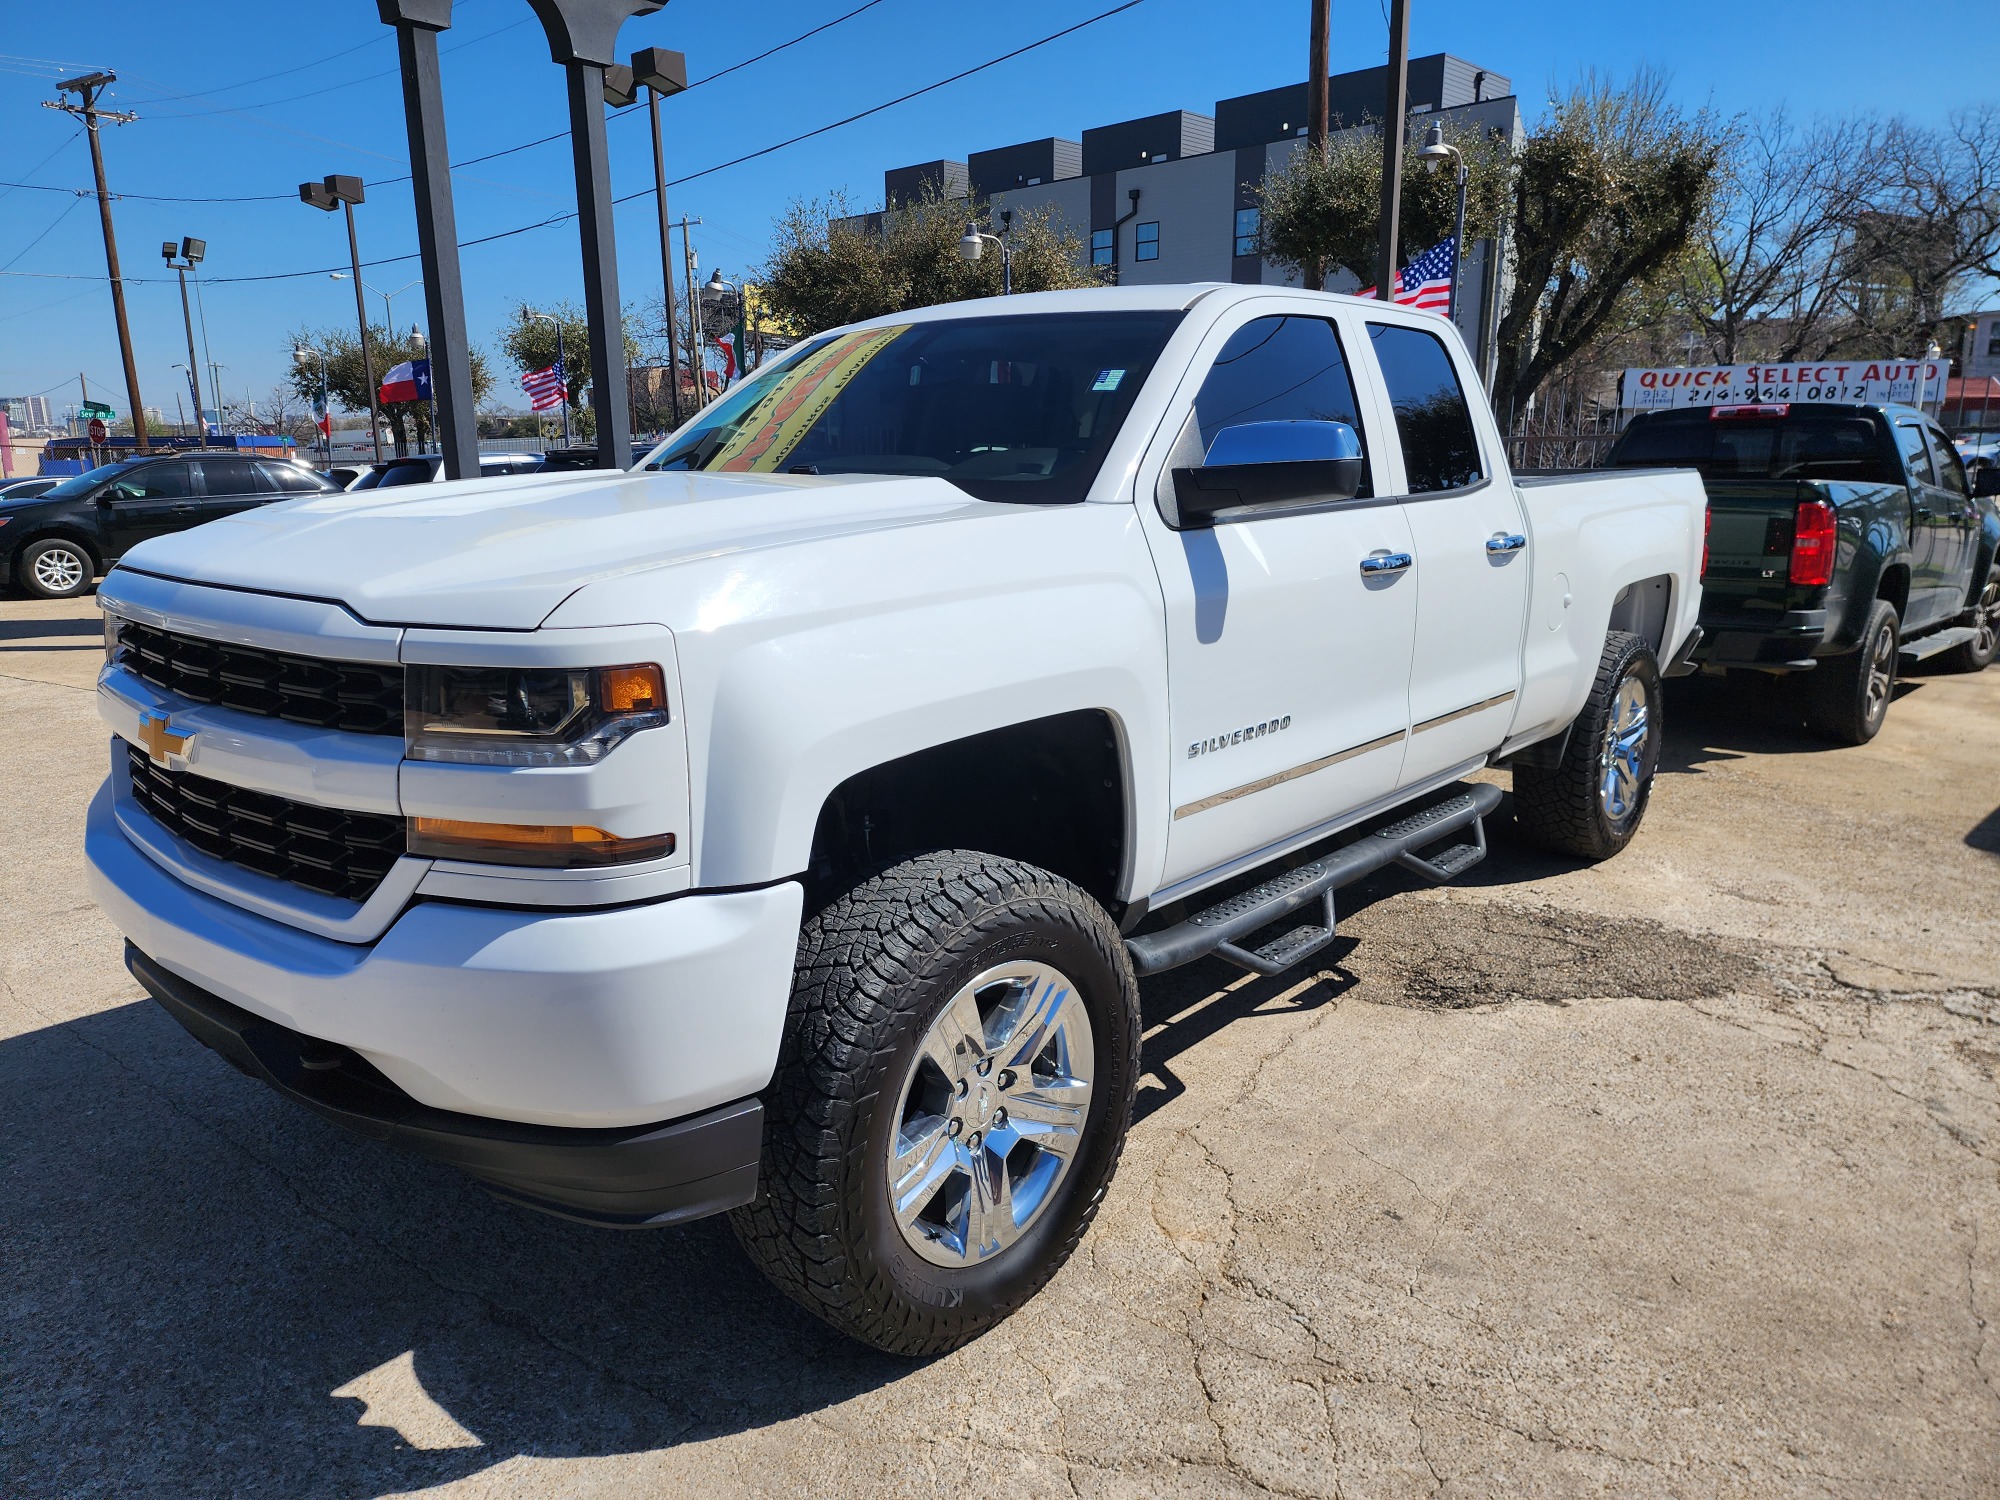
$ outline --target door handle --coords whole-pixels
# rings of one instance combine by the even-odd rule
[[[1527,541],[1524,535],[1499,532],[1487,539],[1485,545],[1487,552],[1495,554],[1506,554],[1516,552],[1525,548]]]
[[[1376,553],[1361,559],[1359,566],[1363,575],[1372,576],[1402,572],[1410,568],[1414,560],[1413,555],[1405,552]]]

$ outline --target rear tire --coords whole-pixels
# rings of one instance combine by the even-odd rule
[[[731,1217],[743,1249],[781,1290],[843,1333],[885,1352],[922,1357],[947,1352],[986,1332],[1033,1296],[1067,1260],[1092,1219],[1122,1151],[1138,1074],[1140,1025],[1136,983],[1115,924],[1081,889],[1030,864],[954,849],[909,858],[868,879],[808,919],[802,931],[790,1010],[768,1108],[760,1196]]]
[[[1858,745],[1873,740],[1885,721],[1896,678],[1899,643],[1899,620],[1892,603],[1879,599],[1873,602],[1856,651],[1826,659],[1804,680],[1806,720],[1811,729],[1839,744]]]
[[[97,565],[86,547],[66,538],[48,538],[28,545],[22,551],[18,567],[20,585],[30,596],[46,599],[71,598],[87,593],[94,580]]]
[[[1631,841],[1644,817],[1658,761],[1663,727],[1663,697],[1658,664],[1651,649],[1636,635],[1614,631],[1607,636],[1591,693],[1570,731],[1560,762],[1553,767],[1518,764],[1512,774],[1516,825],[1531,840],[1553,850],[1597,862],[1615,855]]]
[[[1989,570],[1982,590],[1973,608],[1971,624],[1978,633],[1973,639],[1943,653],[1942,661],[1950,669],[1962,672],[1982,672],[2000,653],[2000,563],[1995,563]]]

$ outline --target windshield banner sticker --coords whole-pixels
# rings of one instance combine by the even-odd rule
[[[776,472],[844,389],[871,360],[912,325],[895,326],[861,331],[838,338],[783,372],[756,409],[718,453],[710,469],[735,472]]]
[[[1109,392],[1117,390],[1127,372],[1123,369],[1107,369],[1099,371],[1090,389],[1094,392]]]

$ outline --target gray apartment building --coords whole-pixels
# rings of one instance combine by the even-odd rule
[[[1005,209],[1044,211],[1088,245],[1093,262],[1112,269],[1122,285],[1211,281],[1297,286],[1297,276],[1258,255],[1258,187],[1305,145],[1307,86],[1302,82],[1216,102],[1213,115],[1180,110],[1083,130],[1080,141],[1054,137],[972,152],[963,161],[941,160],[898,167],[884,173],[884,203],[890,210],[925,192],[990,200],[996,217]],[[1519,143],[1523,126],[1509,78],[1446,53],[1411,60],[1407,70],[1411,132],[1427,130],[1433,115]],[[1336,129],[1364,129],[1382,114],[1387,69],[1377,67],[1335,75],[1329,85],[1329,111]],[[1459,326],[1484,364],[1491,244],[1482,240],[1467,248],[1460,283]],[[1343,271],[1327,284],[1331,290],[1354,290],[1354,278]],[[877,215],[863,215],[850,224],[880,222]],[[1427,247],[1405,245],[1406,256]]]

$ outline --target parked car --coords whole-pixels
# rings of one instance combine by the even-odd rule
[[[1842,744],[1871,740],[1886,718],[1898,666],[1947,653],[1960,670],[1983,670],[2000,648],[2000,518],[1990,497],[2000,486],[1986,481],[1976,495],[1953,444],[1926,414],[1913,408],[1775,402],[1641,413],[1606,455],[1609,467],[1687,466],[1701,471],[1711,516],[1697,663],[1707,672],[1805,673],[1804,717],[1819,731]]]
[[[441,454],[417,454],[401,456],[371,464],[347,488],[356,491],[445,481],[443,458]],[[537,473],[541,466],[541,456],[537,454],[498,453],[479,455],[480,478],[508,477]]]
[[[34,597],[70,597],[87,592],[94,578],[136,544],[281,500],[329,492],[334,487],[315,472],[284,460],[253,458],[236,453],[196,450],[133,458],[70,477],[33,496],[0,495],[0,580],[11,579]]]
[[[319,472],[336,487],[342,490],[350,489],[364,475],[369,472],[369,465],[334,465]]]
[[[11,497],[15,499],[31,498],[44,493],[60,481],[60,476],[36,476],[16,478],[0,481],[0,497]]]
[[[808,339],[713,403],[647,469],[387,506],[329,506],[147,543],[100,590],[110,628],[98,702],[117,739],[86,833],[93,885],[143,986],[196,1036],[254,1077],[351,1128],[461,1167],[505,1198],[592,1224],[653,1227],[728,1210],[751,1258],[803,1304],[858,1340],[913,1356],[963,1344],[1028,1300],[1080,1241],[1118,1161],[1140,1070],[1139,976],[1212,955],[1262,975],[1288,971],[1334,940],[1336,890],[1388,865],[1443,882],[1478,863],[1501,788],[1462,777],[1510,763],[1520,825],[1584,861],[1615,855],[1640,828],[1660,747],[1660,679],[1695,639],[1704,496],[1693,472],[1513,480],[1472,359],[1447,321],[1400,306],[1273,287],[1148,286],[1028,295],[915,310]]]

